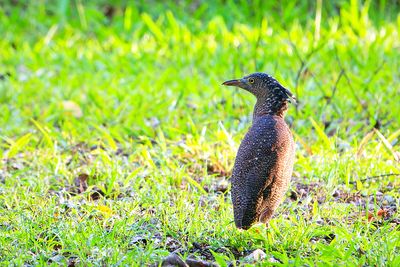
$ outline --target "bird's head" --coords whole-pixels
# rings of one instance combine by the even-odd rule
[[[271,76],[265,73],[254,73],[239,79],[229,80],[224,82],[223,85],[230,86],[235,86],[239,87],[248,91],[257,97],[257,99],[268,98],[272,98],[276,101],[290,102],[296,104],[296,99],[290,91],[284,87],[275,79]]]

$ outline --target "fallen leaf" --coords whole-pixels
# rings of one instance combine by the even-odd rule
[[[83,113],[80,107],[77,103],[73,101],[67,100],[68,101],[63,101],[62,104],[63,108],[66,113],[70,114],[75,117],[78,118],[82,117]]]
[[[108,207],[104,205],[99,205],[98,207],[97,205],[97,210],[98,210],[103,213],[109,216],[113,214],[114,213],[113,210]]]
[[[80,174],[79,174],[77,178],[74,180],[75,186],[79,188],[79,193],[82,193],[86,191],[88,187],[87,181],[89,177],[89,175],[84,173]]]
[[[388,210],[386,209],[381,209],[377,212],[377,216],[379,217],[383,217],[383,218],[387,217],[388,213]]]
[[[386,218],[388,215],[388,210],[386,209],[381,209],[377,211],[376,216],[372,213],[368,213],[368,222],[372,222],[376,220],[381,220],[379,219]]]

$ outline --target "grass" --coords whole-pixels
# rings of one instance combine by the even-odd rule
[[[78,1],[4,3],[0,8],[0,76],[0,257],[1,265],[136,265],[157,263],[174,250],[184,258],[196,257],[225,266],[246,264],[246,256],[256,249],[262,249],[268,256],[259,265],[400,266],[399,187],[398,177],[390,174],[399,174],[400,122],[399,116],[400,22],[398,3],[387,1],[369,1],[362,3],[354,1],[324,3],[318,8],[314,3],[289,1],[261,6],[261,0],[252,3],[179,1],[166,3],[146,2],[130,6],[121,1],[111,6],[102,1],[90,4]],[[255,71],[265,71],[273,75],[296,94],[300,105],[290,108],[286,118],[294,134],[297,145],[295,169],[289,193],[266,231],[261,225],[241,233],[234,228],[229,186],[229,178],[237,148],[250,123],[254,98],[245,92],[220,86],[224,80],[242,76]]]

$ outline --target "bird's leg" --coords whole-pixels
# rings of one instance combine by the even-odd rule
[[[265,227],[264,230],[264,238],[265,242],[268,247],[273,246],[274,242],[273,242],[272,229],[269,227]],[[268,226],[268,223],[265,224]]]

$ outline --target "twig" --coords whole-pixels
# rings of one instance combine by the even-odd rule
[[[336,46],[335,47],[335,56],[340,68],[343,72],[343,76],[344,76],[346,80],[351,92],[358,103],[362,108],[363,106],[363,104],[361,100],[355,92],[355,91],[353,87],[350,79],[348,75],[347,74],[346,70],[345,70],[338,54],[338,52]],[[368,117],[371,117],[371,115],[369,111],[369,109],[364,109],[367,113]]]
[[[305,66],[306,65],[304,61],[300,55],[297,48],[295,44],[291,41],[290,34],[288,34],[289,39],[289,43],[292,47],[301,64],[300,67],[297,72],[295,80],[295,92],[297,100],[300,104],[300,97],[298,89],[299,80]],[[296,105],[296,113],[298,113],[298,105]]]
[[[355,92],[355,91],[351,83],[351,81],[347,74],[346,70],[345,70],[338,54],[338,52],[336,46],[335,47],[335,57],[338,63],[341,70],[342,72],[343,70],[343,76],[345,77],[349,87],[353,95],[360,105],[362,106],[362,104],[361,100]],[[368,113],[368,110],[367,111]]]
[[[262,25],[263,17],[261,16],[260,18],[258,34],[256,43],[254,49],[254,53],[253,57],[254,61],[254,68],[257,72],[257,51],[261,42],[262,30]]]
[[[400,176],[400,173],[391,173],[387,174],[383,174],[374,176],[369,176],[363,179],[357,180],[360,182],[364,182],[369,180],[372,179],[387,177],[394,176]],[[356,181],[352,181],[348,183],[352,184],[356,184],[358,182]]]
[[[305,65],[304,61],[301,60],[301,64],[300,67],[297,72],[295,80],[295,92],[297,100],[298,101],[300,102],[300,98],[298,88],[299,80],[302,73],[304,71]],[[297,110],[297,104],[296,106],[296,112]]]
[[[381,70],[386,63],[386,60],[383,60],[381,64],[377,67],[368,80],[365,84],[364,90],[363,90],[364,92],[368,90],[369,86],[369,85],[372,80]]]
[[[321,44],[309,52],[305,57],[305,59],[301,56],[296,46],[292,41],[290,37],[290,35],[288,35],[289,43],[294,51],[294,52],[296,56],[299,60],[301,64],[299,69],[298,69],[295,80],[295,91],[296,97],[299,101],[300,96],[299,95],[298,87],[301,75],[304,71],[306,69],[307,65],[306,61],[308,61],[312,56],[314,54],[324,47],[326,43],[327,42],[321,42]],[[312,71],[308,69],[308,71],[316,83],[318,88],[323,94],[325,97],[325,91],[324,91],[320,82],[316,77]],[[296,105],[296,113],[298,108]]]
[[[341,70],[336,81],[334,86],[333,87],[331,96],[328,98],[327,99],[327,104],[330,104],[336,92],[338,84],[340,80],[344,73],[344,71],[342,68]]]

